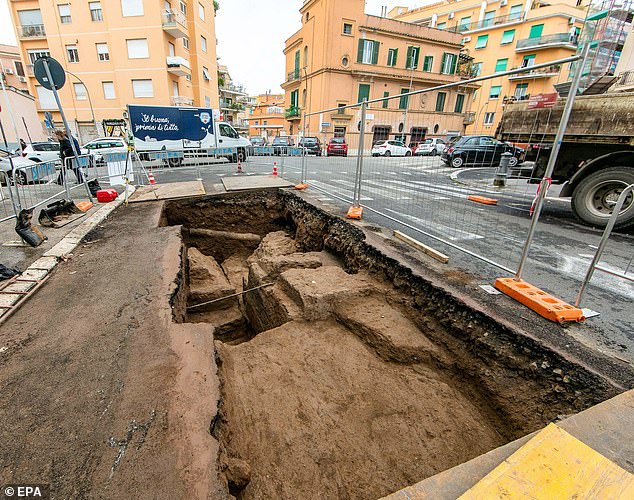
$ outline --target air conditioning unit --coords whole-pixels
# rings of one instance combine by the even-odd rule
[[[508,0],[501,0],[500,2],[500,6],[502,7],[507,5],[508,4]]]
[[[463,41],[462,39],[463,44],[466,43],[470,42],[471,40],[471,36],[467,36],[463,37]]]
[[[448,16],[448,19],[453,19],[455,17],[455,13],[454,12],[450,12]]]
[[[19,76],[17,77],[18,81],[19,81],[23,83],[26,83],[26,77],[23,76]]]
[[[127,111],[123,111],[122,114],[123,119],[128,119],[129,117],[129,116]]]
[[[10,68],[5,68],[4,71],[7,74],[11,75],[15,72]]]

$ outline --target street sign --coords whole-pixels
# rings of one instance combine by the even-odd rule
[[[539,94],[530,97],[528,104],[528,109],[537,109],[553,107],[556,103],[559,95],[556,91],[555,93]]]
[[[332,125],[331,124],[330,122],[322,122],[321,126],[323,127],[321,128],[328,128]]]
[[[44,87],[49,90],[53,90],[53,86],[57,89],[61,89],[64,85],[66,81],[66,75],[64,70],[60,64],[54,59],[50,57],[40,57],[34,63],[34,75],[38,82]],[[45,62],[48,63],[48,67],[50,72],[50,77],[53,81],[50,81],[45,66]]]
[[[51,129],[51,130],[55,128],[52,114],[48,111],[47,110],[44,114],[45,118],[44,122],[47,129]]]

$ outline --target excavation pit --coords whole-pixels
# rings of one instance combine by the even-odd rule
[[[378,498],[475,457],[536,430],[563,415],[575,413],[618,393],[620,388],[601,375],[574,362],[497,319],[487,316],[445,287],[403,265],[387,250],[368,243],[361,229],[324,212],[290,192],[272,190],[166,202],[162,223],[182,226],[182,270],[172,302],[175,322],[207,323],[213,330],[222,393],[218,414],[210,424],[210,432],[221,442],[218,468],[230,493],[238,498]]]

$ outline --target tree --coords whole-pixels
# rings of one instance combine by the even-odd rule
[[[214,0],[213,4],[214,6],[214,10],[217,12],[219,9],[219,2],[216,0]]]

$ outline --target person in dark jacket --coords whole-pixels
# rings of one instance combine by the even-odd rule
[[[67,135],[63,130],[55,130],[55,136],[60,144],[60,156],[62,164],[71,168],[75,174],[78,183],[83,182],[83,175],[79,166],[75,158],[75,152]],[[59,185],[63,184],[63,173],[64,171],[62,167],[57,182]],[[78,140],[71,136],[73,142],[77,151],[80,151]],[[66,164],[66,158],[74,158]]]

